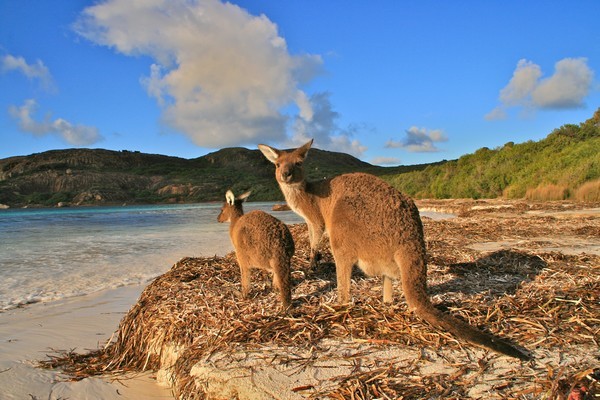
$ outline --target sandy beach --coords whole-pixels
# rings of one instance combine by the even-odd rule
[[[467,200],[419,202],[420,209],[455,214],[458,218],[438,221],[426,218],[424,222],[430,255],[430,283],[432,299],[477,321],[494,321],[493,315],[478,315],[478,308],[489,307],[488,314],[497,303],[510,302],[515,293],[503,293],[508,288],[521,287],[533,296],[541,296],[549,290],[557,293],[530,310],[549,312],[547,320],[531,314],[510,317],[514,332],[505,332],[533,351],[537,359],[534,363],[521,364],[456,341],[423,325],[410,314],[407,320],[391,320],[402,310],[403,302],[399,294],[392,309],[380,308],[379,302],[370,302],[381,290],[376,279],[357,278],[354,289],[358,302],[353,311],[362,313],[362,307],[377,309],[378,317],[389,319],[390,327],[410,326],[412,333],[387,340],[370,340],[377,330],[363,338],[357,333],[372,328],[367,320],[348,314],[351,333],[333,333],[310,346],[290,347],[278,342],[240,342],[199,360],[190,371],[209,397],[227,393],[226,398],[320,398],[318,392],[349,399],[353,390],[366,390],[365,380],[376,390],[405,386],[405,379],[416,393],[426,387],[439,397],[440,393],[463,398],[502,398],[519,394],[525,398],[556,395],[559,391],[568,391],[574,373],[598,366],[598,312],[593,303],[587,309],[558,290],[561,284],[577,297],[581,286],[597,287],[600,247],[600,208],[596,205],[575,205],[568,203],[535,203]],[[84,352],[97,349],[106,343],[144,290],[144,286],[130,286],[86,296],[11,310],[0,314],[0,386],[4,399],[174,399],[171,390],[156,383],[157,370],[138,375],[111,375],[72,381],[59,371],[36,368],[35,361],[44,359],[55,350]],[[297,278],[295,296],[322,303],[321,311],[335,308],[335,292],[332,284],[320,278],[314,281]],[[262,287],[254,297],[255,307],[270,313],[270,290]],[[566,282],[570,268],[590,270],[592,274],[579,276],[580,282]],[[566,324],[555,323],[551,314],[558,310],[573,316]],[[468,269],[482,266],[486,279]],[[498,329],[509,320],[498,320],[493,326]],[[217,291],[234,291],[236,283],[232,281],[231,286]],[[302,312],[290,322],[301,324]],[[401,344],[416,334],[414,344]],[[558,309],[572,306],[576,313]],[[585,320],[579,310],[591,313]],[[238,321],[232,316],[241,329],[246,321]],[[338,310],[326,318],[337,318]],[[320,294],[314,298],[315,287]]]
[[[54,302],[34,304],[0,313],[0,398],[8,400],[37,399],[51,400],[60,399],[96,400],[103,399],[173,399],[171,391],[157,384],[152,374],[145,374],[112,380],[108,378],[89,378],[79,381],[72,381],[58,371],[43,369],[35,367],[37,360],[45,359],[56,350],[74,351],[84,353],[104,345],[118,327],[119,322],[130,308],[137,300],[145,286],[128,286],[80,297],[76,297]]]

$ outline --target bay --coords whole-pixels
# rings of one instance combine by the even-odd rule
[[[204,203],[200,204],[61,208],[43,209],[16,209],[0,210],[0,304],[1,311],[25,304],[49,301],[88,294],[116,287],[142,284],[165,272],[182,257],[223,255],[232,250],[228,232],[229,224],[219,224],[216,219],[221,207],[221,203]],[[291,211],[273,213],[276,217],[287,223],[295,223],[303,221]],[[245,212],[258,209],[270,212],[273,203],[246,203]]]

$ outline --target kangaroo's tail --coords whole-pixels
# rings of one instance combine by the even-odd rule
[[[422,307],[415,310],[418,315],[433,325],[442,328],[458,337],[466,340],[474,344],[483,346],[500,353],[526,361],[532,359],[531,355],[519,349],[500,338],[477,329],[468,324],[445,313],[435,308],[430,303],[428,307]]]
[[[424,249],[424,245],[406,249],[396,254],[396,262],[400,265],[403,290],[409,308],[426,321],[451,333],[458,337],[477,345],[483,346],[500,353],[523,360],[529,360],[533,358],[528,353],[491,334],[484,332],[435,308],[431,303],[427,293],[427,276]]]

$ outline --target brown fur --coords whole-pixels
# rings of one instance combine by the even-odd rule
[[[276,165],[276,178],[291,209],[303,217],[307,221],[311,246],[311,264],[315,266],[318,258],[318,246],[324,233],[328,233],[336,267],[339,301],[344,304],[350,302],[350,287],[352,267],[357,264],[367,275],[383,276],[383,297],[385,302],[391,302],[393,296],[391,279],[401,279],[403,292],[410,309],[426,320],[476,344],[483,345],[501,353],[522,359],[529,359],[528,355],[495,337],[480,331],[434,308],[427,293],[427,278],[426,249],[421,219],[417,208],[412,200],[375,176],[362,173],[346,174],[317,182],[306,182],[302,165],[312,144],[312,140],[300,148],[290,151],[281,151],[265,145],[258,146],[266,157]]]
[[[241,275],[242,297],[247,298],[250,288],[250,268],[256,268],[265,270],[273,273],[273,287],[278,289],[284,310],[291,305],[291,287],[290,262],[295,250],[292,236],[287,226],[281,221],[267,213],[256,210],[244,215],[242,203],[248,197],[249,192],[234,198],[233,192],[229,191],[226,196],[226,200],[217,219],[221,222],[230,221],[230,237],[236,252],[236,256],[240,269]]]

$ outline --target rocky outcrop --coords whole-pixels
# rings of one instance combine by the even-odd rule
[[[197,188],[189,184],[170,184],[163,187],[157,190],[158,194],[163,195],[188,195],[192,192]]]

